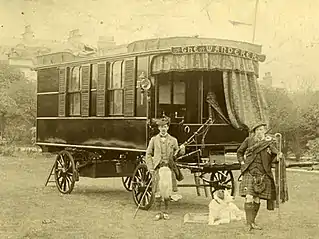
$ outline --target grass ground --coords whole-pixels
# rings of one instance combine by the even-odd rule
[[[214,227],[203,224],[183,224],[183,216],[188,212],[204,213],[208,212],[208,204],[211,199],[204,196],[198,197],[194,188],[180,188],[180,192],[183,196],[183,200],[171,204],[171,220],[154,222],[155,211],[139,211],[136,218],[132,218],[136,207],[132,199],[132,195],[123,188],[120,178],[100,179],[81,178],[70,195],[62,195],[56,190],[54,182],[51,186],[43,187],[53,161],[53,156],[33,154],[29,155],[20,153],[18,157],[0,157],[0,238],[57,238],[61,239],[68,238],[80,239],[85,238],[125,238],[129,239],[142,238],[165,238],[184,239],[195,238],[199,239],[210,238],[290,238],[303,238],[319,238],[319,204],[318,200],[319,196],[318,184],[319,180],[319,174],[296,172],[288,172],[289,194],[290,199],[286,204],[282,204],[280,210],[280,221],[278,215],[278,211],[268,212],[264,201],[257,219],[260,225],[264,227],[264,231],[257,231],[252,234],[248,234],[243,231],[243,221]],[[243,208],[243,199],[237,197],[235,201],[239,208]],[[183,183],[192,180],[192,176],[188,175]]]

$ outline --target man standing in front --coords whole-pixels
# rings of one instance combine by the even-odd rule
[[[173,192],[178,192],[177,184],[177,180],[181,181],[183,178],[181,174],[176,165],[174,160],[177,156],[185,154],[185,145],[178,146],[178,142],[176,138],[168,134],[170,120],[167,116],[163,118],[158,120],[157,123],[159,132],[156,136],[152,137],[148,146],[146,154],[146,159],[148,163],[153,176],[153,182],[152,187],[155,194],[155,198],[158,209],[160,212],[155,216],[155,220],[164,219],[166,220],[169,219],[167,209],[168,211],[168,201],[165,200],[165,211],[161,213],[161,203],[162,199],[159,193],[158,187],[159,179],[159,169],[166,166],[171,170],[172,174],[172,186]]]
[[[276,195],[275,182],[271,170],[273,162],[276,162],[276,156],[282,159],[283,155],[276,147],[274,139],[265,135],[267,125],[265,123],[261,122],[252,127],[252,135],[245,139],[237,151],[237,155],[238,159],[241,164],[241,175],[243,178],[239,188],[239,194],[243,197],[245,197],[244,207],[246,215],[246,219],[249,231],[254,229],[261,230],[261,227],[257,226],[255,222],[255,219],[258,213],[260,206],[260,199],[267,200],[267,210],[274,210],[273,202],[276,200]]]

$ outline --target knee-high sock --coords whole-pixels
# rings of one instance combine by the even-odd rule
[[[260,207],[260,203],[258,203],[254,202],[253,205],[253,213],[252,222],[255,223],[255,219],[258,213]]]
[[[165,205],[165,213],[168,213],[168,207],[169,199],[165,199],[164,201]]]
[[[253,222],[253,214],[254,206],[252,202],[247,202],[244,204],[244,208],[246,216],[246,221],[248,225],[251,225]]]
[[[161,197],[157,198],[156,197],[157,210],[160,211],[161,211],[161,207],[162,199]]]

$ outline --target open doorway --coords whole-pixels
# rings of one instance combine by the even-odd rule
[[[156,91],[155,111],[156,117],[160,117],[163,115],[169,116],[173,123],[202,124],[211,116],[214,124],[228,124],[228,117],[226,108],[222,77],[222,72],[216,71],[211,72],[172,72],[158,75],[156,80],[157,84]]]

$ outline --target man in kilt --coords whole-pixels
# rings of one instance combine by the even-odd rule
[[[273,202],[276,200],[276,191],[274,178],[271,169],[276,156],[282,157],[282,153],[277,150],[275,142],[271,137],[265,135],[267,125],[264,123],[259,123],[251,128],[252,134],[246,138],[237,151],[237,158],[241,165],[241,172],[242,180],[239,189],[239,194],[243,197],[245,197],[244,209],[246,214],[246,221],[248,226],[248,230],[256,229],[261,230],[261,227],[256,225],[255,220],[260,207],[260,199],[267,200],[267,210],[274,210]]]
[[[178,146],[178,142],[176,138],[168,134],[170,120],[167,116],[157,120],[157,125],[159,130],[159,134],[151,138],[151,139],[146,152],[146,160],[148,164],[153,177],[152,187],[158,209],[160,212],[155,216],[155,220],[165,219],[169,219],[168,212],[168,201],[164,199],[165,207],[164,212],[161,212],[161,205],[162,199],[159,193],[158,187],[159,177],[159,169],[165,166],[169,167],[172,173],[172,188],[173,192],[178,192],[177,184],[177,180],[179,181],[183,180],[183,176],[180,171],[177,167],[175,161],[174,161],[177,156],[185,154],[185,145]]]

